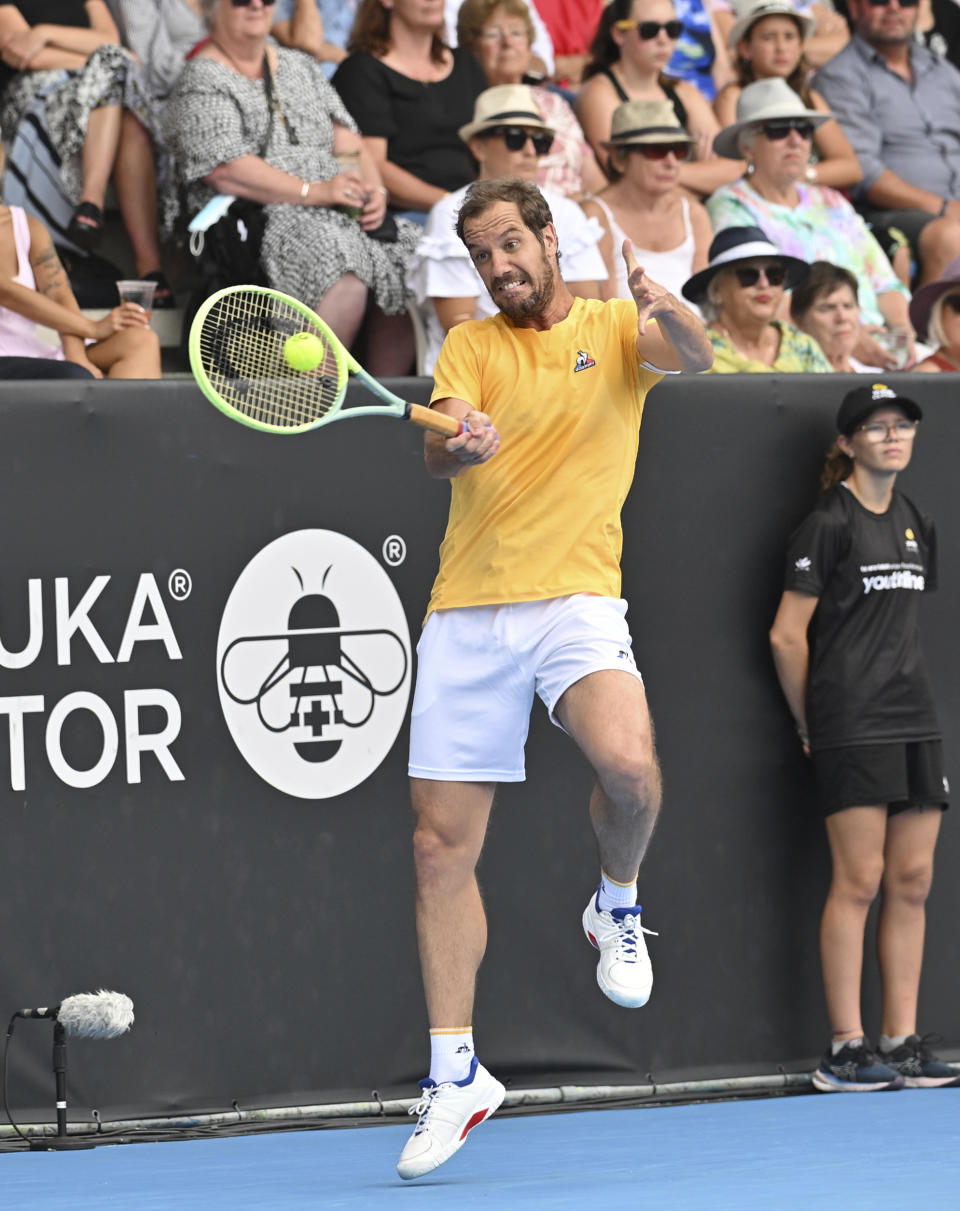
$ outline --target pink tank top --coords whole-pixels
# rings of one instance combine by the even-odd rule
[[[64,360],[62,345],[53,346],[42,341],[36,335],[36,322],[0,305],[0,355],[33,357]],[[18,269],[13,281],[25,287],[35,291],[36,283],[29,257],[31,240],[27,217],[22,207],[10,206]]]

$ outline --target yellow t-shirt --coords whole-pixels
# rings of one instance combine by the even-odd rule
[[[633,479],[641,417],[647,392],[663,375],[642,365],[637,350],[637,310],[633,300],[594,301],[576,298],[568,316],[545,332],[515,327],[502,315],[460,324],[448,332],[435,369],[432,401],[453,396],[488,414],[501,436],[501,449],[488,463],[468,469],[453,480],[450,513],[428,610],[544,599],[582,592],[620,596],[621,510]]]

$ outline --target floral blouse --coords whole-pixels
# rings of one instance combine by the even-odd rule
[[[745,357],[728,338],[712,327],[707,327],[706,333],[714,349],[714,364],[708,373],[832,373],[832,368],[817,341],[788,322],[774,319],[773,324],[780,329],[781,335],[780,347],[776,359],[772,365]]]

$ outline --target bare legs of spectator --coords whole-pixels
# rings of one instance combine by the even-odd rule
[[[87,346],[85,355],[108,379],[156,379],[162,376],[159,340],[152,330],[144,328],[126,328],[106,339]]]
[[[940,277],[948,262],[960,254],[960,222],[951,217],[937,218],[926,224],[919,235],[918,246],[920,265],[919,285],[936,280]]]
[[[83,183],[81,201],[89,202],[103,210],[106,189],[114,166],[120,134],[122,110],[117,106],[104,106],[92,110],[89,116],[86,136],[82,152],[82,165]]]
[[[367,319],[367,369],[377,377],[405,376],[411,373],[415,355],[415,343],[412,322],[407,312],[397,315],[387,315],[377,307],[371,307]]]
[[[366,316],[367,328],[365,367],[369,372],[379,377],[403,376],[410,372],[414,358],[414,338],[412,324],[407,313],[389,317],[374,305],[368,309],[368,291],[363,282],[353,274],[344,274],[319,301],[315,309],[317,313],[331,328],[344,345],[351,347],[358,334]]]
[[[355,339],[362,323],[367,305],[367,286],[353,274],[348,273],[339,278],[321,298],[317,303],[315,309],[317,313],[330,327],[343,344],[349,348]]]
[[[125,227],[133,249],[138,277],[162,269],[162,257],[158,239],[156,174],[152,142],[149,134],[133,114],[124,109],[120,122],[113,176],[117,197]]]
[[[156,175],[152,144],[149,134],[134,115],[118,106],[103,106],[91,111],[82,154],[83,188],[81,199],[103,209],[107,185],[112,175],[124,224],[133,249],[137,275],[142,276],[162,269],[162,256],[158,237]]]

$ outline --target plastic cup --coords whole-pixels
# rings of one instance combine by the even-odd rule
[[[890,355],[896,359],[896,368],[900,369],[905,366],[909,355],[910,334],[906,328],[888,328],[874,333],[874,338]]]
[[[337,155],[338,173],[359,172],[359,152],[345,152]],[[359,221],[363,213],[363,205],[358,206],[342,206],[338,208],[350,218]]]
[[[141,306],[150,318],[152,310],[152,303],[157,284],[155,281],[143,280],[119,280],[116,284],[121,303],[126,302],[132,302]]]

